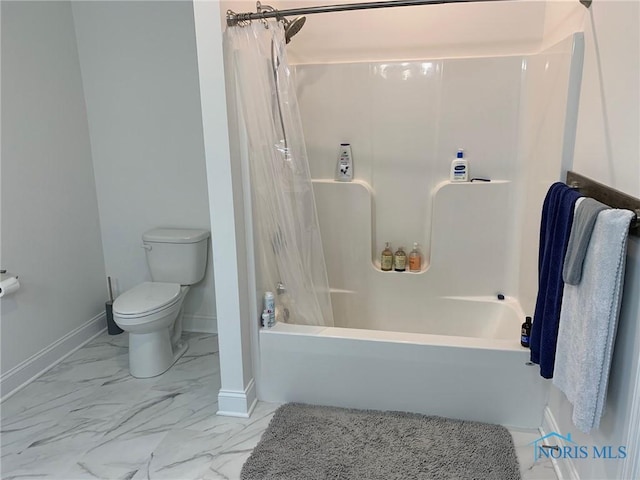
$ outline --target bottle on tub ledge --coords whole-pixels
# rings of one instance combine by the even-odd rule
[[[527,316],[524,323],[522,324],[521,331],[521,344],[523,347],[530,348],[530,337],[532,325],[532,317]]]
[[[404,251],[404,247],[400,246],[394,255],[394,270],[397,272],[402,272],[406,271],[407,256]]]
[[[409,255],[409,271],[416,273],[421,271],[422,267],[422,255],[419,249],[419,244],[415,241],[413,245],[413,249]]]
[[[390,246],[390,243],[386,241],[385,248],[382,252],[381,257],[381,271],[391,271],[393,266],[393,253]]]
[[[269,291],[264,293],[264,308],[262,316],[262,322],[264,327],[272,328],[275,324],[275,297],[273,293]]]
[[[338,159],[336,169],[336,173],[335,180],[343,182],[349,182],[353,181],[353,177],[354,171],[351,147],[349,143],[340,144]]]

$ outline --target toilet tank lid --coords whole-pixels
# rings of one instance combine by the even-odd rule
[[[211,233],[207,230],[199,229],[186,229],[164,228],[157,228],[145,232],[142,236],[143,241],[147,242],[166,243],[196,243],[209,237]]]

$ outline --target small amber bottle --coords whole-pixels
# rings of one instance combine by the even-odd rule
[[[406,269],[407,260],[407,256],[404,251],[404,247],[399,247],[394,256],[394,270],[397,272],[404,272]]]
[[[382,252],[381,257],[381,271],[391,271],[393,264],[393,253],[390,247],[390,243],[386,241],[385,248]]]

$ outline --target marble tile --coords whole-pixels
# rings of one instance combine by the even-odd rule
[[[81,401],[91,390],[68,381],[48,382],[38,380],[28,385],[16,394],[10,397],[0,405],[0,412],[3,430],[12,422],[43,415],[48,415],[57,418],[66,415],[73,406]]]
[[[222,452],[216,457],[202,477],[202,480],[236,480],[240,478],[240,474],[242,467],[251,454],[253,447],[245,450]]]
[[[9,454],[19,454],[24,450],[42,433],[55,426],[57,423],[56,419],[46,416],[36,416],[33,417],[4,423],[0,432],[1,449],[3,462],[5,456]]]
[[[94,445],[83,455],[76,460],[64,473],[70,479],[79,479],[95,478],[108,480],[115,479],[130,479],[146,466],[152,456],[154,450],[169,432],[155,432],[153,433],[143,433],[133,436],[123,437],[117,436],[100,442]]]
[[[128,374],[127,334],[111,337],[104,334],[72,355],[58,366],[1,404],[1,454],[0,475],[3,480],[44,479],[78,480],[85,479],[126,480],[159,479],[238,480],[243,465],[260,439],[279,405],[259,402],[250,419],[217,416],[217,394],[220,384],[218,347],[216,335],[187,333],[190,349],[169,371],[152,379],[135,379]],[[540,436],[537,431],[511,429],[524,480],[557,479],[550,463],[534,463],[532,447],[528,444]]]
[[[216,394],[220,384],[219,360],[218,353],[202,354],[187,356],[188,352],[184,357],[177,362],[171,369],[159,377],[152,387],[152,390],[171,392],[187,392],[192,389],[203,388],[215,388]]]
[[[257,444],[272,418],[275,411],[280,405],[259,402],[250,419],[239,419],[216,417],[220,419],[214,430],[218,431],[230,429],[232,433],[224,444],[224,448],[220,450],[209,466],[203,477],[203,480],[232,480],[239,479],[241,470],[243,465],[250,455],[253,449]]]
[[[540,432],[536,430],[532,430],[510,429],[520,466],[522,480],[557,480],[556,474],[550,459],[539,460],[536,462],[534,458],[534,451],[533,446],[529,444],[541,436]]]
[[[2,463],[3,479],[11,476],[34,475],[51,475],[68,468],[69,464],[80,458],[89,446],[95,443],[104,435],[105,424],[102,420],[84,419],[63,419],[62,421],[48,425],[33,435],[26,446],[18,452],[2,457]],[[12,472],[7,477],[4,472]]]
[[[103,478],[107,479],[130,478],[143,471],[154,457],[154,451],[169,433],[191,428],[195,435],[209,435],[219,443],[229,436],[203,433],[216,418],[217,394],[220,384],[217,339],[216,335],[185,333],[191,348],[169,371],[158,377],[147,379],[135,379],[128,372],[128,335],[109,336],[105,333],[72,355],[60,364],[1,404],[2,427],[1,432],[2,461],[1,468],[2,478]],[[202,462],[203,475],[212,459],[207,457]],[[164,460],[155,458],[162,465]]]
[[[115,421],[122,417],[133,405],[141,401],[154,384],[154,382],[148,382],[152,379],[136,379],[130,376],[127,371],[126,376],[116,377],[112,380],[100,385],[95,386],[79,401],[75,403],[69,411],[68,416],[78,418],[93,418],[110,419]]]
[[[134,476],[132,480],[145,479],[193,479],[202,478],[209,469],[211,463],[219,453],[227,439],[226,435],[217,435],[189,430],[171,430],[154,450],[144,467]]]
[[[106,433],[106,438],[130,438],[177,429],[189,428],[202,422],[216,414],[216,398],[217,390],[206,388],[199,388],[181,392],[171,392],[151,390],[139,401],[131,404],[128,411],[113,423]]]
[[[186,332],[182,337],[187,340],[189,344],[189,348],[179,362],[183,361],[188,358],[205,354],[218,353],[219,351],[217,334],[198,333],[192,332]]]

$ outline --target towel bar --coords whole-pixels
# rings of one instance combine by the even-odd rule
[[[569,187],[577,189],[583,194],[592,198],[613,208],[627,209],[635,212],[635,217],[632,221],[630,227],[630,235],[632,235],[640,237],[640,199],[624,193],[572,171],[568,171],[566,177],[566,183]]]

